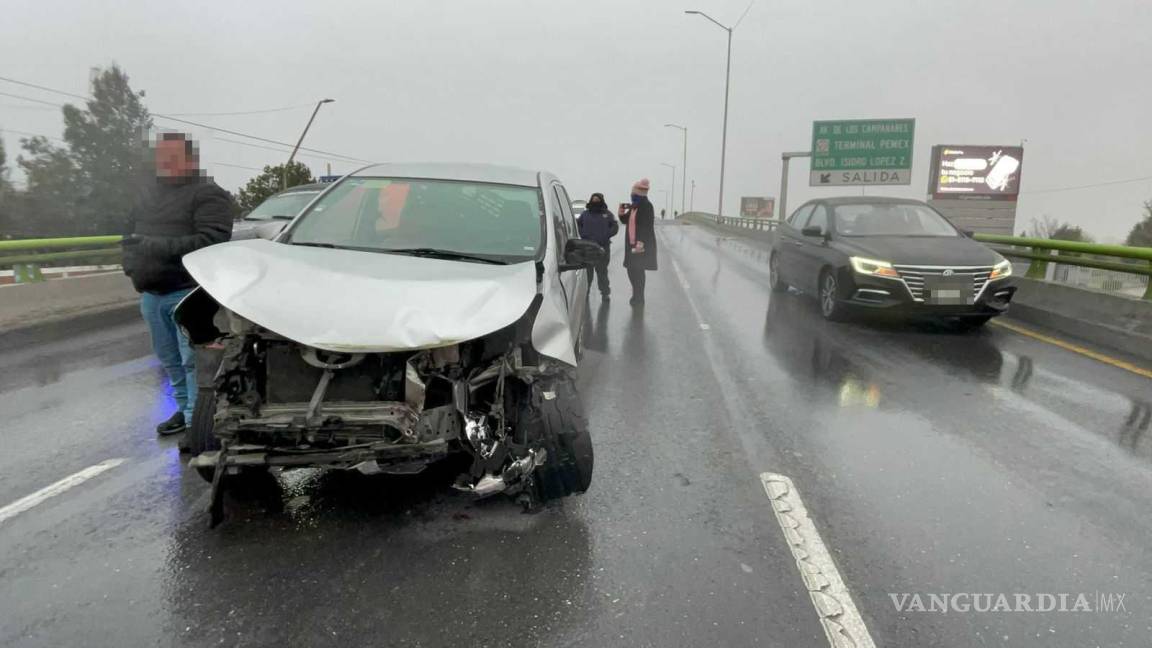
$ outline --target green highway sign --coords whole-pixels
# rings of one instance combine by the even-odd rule
[[[813,122],[810,181],[811,186],[875,185],[909,185],[911,180],[915,119],[898,119],[818,121]]]

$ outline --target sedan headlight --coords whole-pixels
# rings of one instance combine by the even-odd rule
[[[1012,275],[1012,267],[1010,261],[1005,259],[995,265],[990,275],[989,280],[993,280],[1007,277]]]
[[[892,266],[889,262],[853,256],[849,259],[855,272],[866,275],[893,278],[899,278],[899,274]]]

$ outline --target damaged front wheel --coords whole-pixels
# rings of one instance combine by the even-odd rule
[[[594,452],[580,398],[572,378],[563,378],[551,382],[533,384],[531,398],[524,402],[518,421],[517,437],[532,439],[547,452],[545,463],[537,468],[533,476],[532,495],[539,503],[585,492],[590,486],[594,464]]]

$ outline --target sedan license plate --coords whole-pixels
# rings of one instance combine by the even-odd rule
[[[973,292],[971,278],[935,277],[925,277],[925,289],[928,303],[935,305],[973,305]]]

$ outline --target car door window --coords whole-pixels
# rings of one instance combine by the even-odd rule
[[[803,224],[807,219],[813,208],[813,204],[806,204],[797,209],[788,220],[789,225],[797,229],[801,229],[804,225]]]
[[[572,204],[566,191],[562,185],[556,185],[556,191],[562,207],[562,216],[565,226],[569,238],[579,238],[578,227],[575,219],[576,213],[571,207]]]
[[[815,206],[806,223],[803,227],[821,227],[821,232],[828,233],[828,216],[826,208],[822,205]]]
[[[570,209],[562,198],[558,187],[554,186],[549,197],[555,233],[555,240],[557,247],[557,258],[562,259],[567,241],[571,236],[566,220],[570,215]]]

